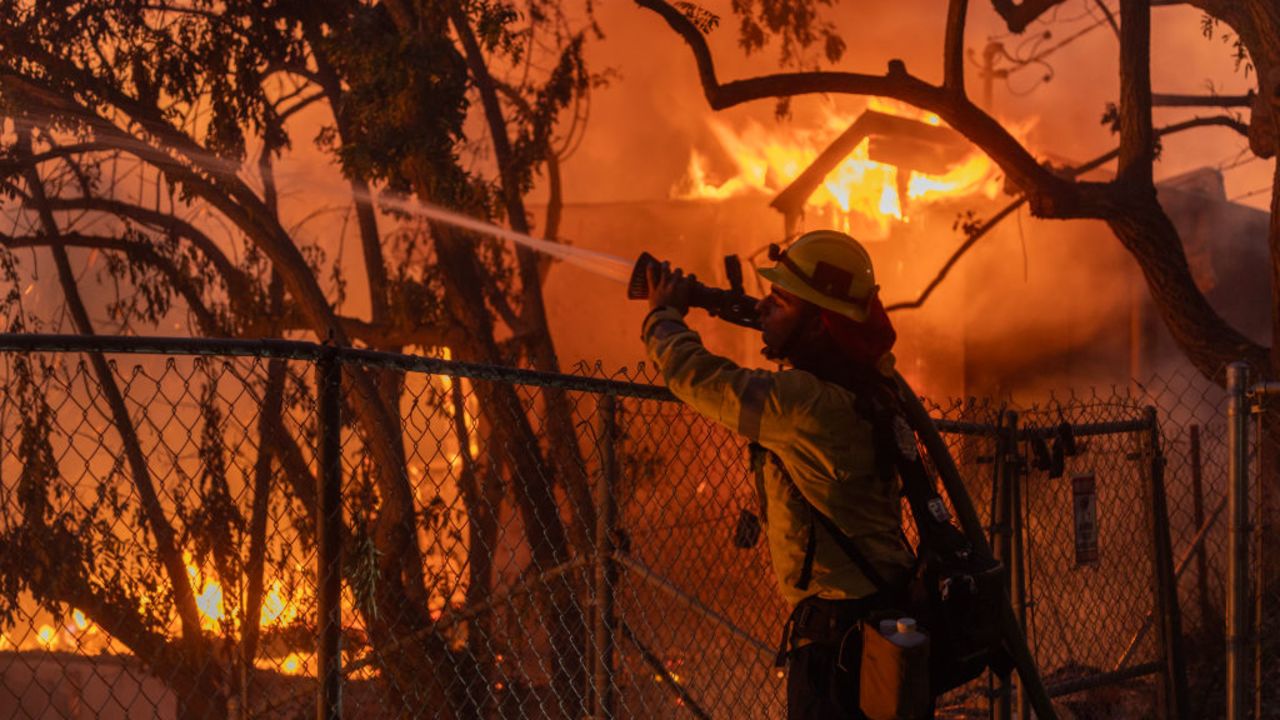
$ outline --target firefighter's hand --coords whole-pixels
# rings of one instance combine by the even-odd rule
[[[649,291],[649,301],[651,309],[670,307],[684,315],[688,312],[691,290],[696,281],[696,275],[685,276],[682,269],[672,270],[668,262],[664,262],[660,265],[654,264],[648,268],[646,277]]]

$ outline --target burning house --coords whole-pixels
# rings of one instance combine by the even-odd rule
[[[1190,371],[1160,320],[1139,269],[1103,222],[1042,222],[1020,207],[954,259],[968,232],[1009,205],[997,167],[930,115],[874,102],[856,118],[830,117],[823,130],[771,134],[758,125],[737,133],[712,120],[711,127],[732,164],[729,177],[712,178],[706,156],[693,152],[685,182],[666,200],[566,206],[563,225],[565,235],[591,249],[633,257],[641,247],[709,281],[723,284],[722,256],[737,253],[750,266],[762,261],[765,248],[804,229],[828,226],[848,231],[864,242],[873,254],[883,298],[899,331],[898,366],[924,393],[938,397],[1009,397],[1032,402],[1055,388],[1130,385],[1158,372]],[[1196,281],[1220,313],[1259,342],[1268,341],[1270,291],[1266,274],[1255,272],[1266,256],[1266,213],[1228,201],[1219,172],[1206,168],[1161,183],[1161,200],[1181,232]],[[567,360],[601,360],[606,368],[631,365],[642,360],[635,336],[644,309],[581,301],[584,296],[619,294],[616,285],[562,265],[561,280],[548,284],[548,302],[558,317],[574,317],[573,330],[555,338]],[[760,363],[753,335],[694,314],[690,322],[720,351],[743,363]],[[768,290],[748,271],[747,291],[757,294]],[[927,287],[927,300],[915,307]]]

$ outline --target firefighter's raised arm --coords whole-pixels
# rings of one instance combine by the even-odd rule
[[[642,334],[649,356],[662,373],[668,389],[698,413],[770,449],[793,439],[795,429],[787,418],[804,408],[793,407],[798,403],[806,403],[817,396],[817,387],[793,387],[796,383],[816,386],[818,381],[805,373],[781,372],[743,368],[727,358],[714,354],[705,348],[699,334],[686,326],[680,308],[658,304],[644,321]]]

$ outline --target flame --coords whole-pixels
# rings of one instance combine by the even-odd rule
[[[48,625],[41,625],[37,633],[37,638],[41,647],[46,650],[51,650],[56,643],[57,637],[55,629]]]
[[[827,107],[825,119],[818,128],[769,128],[754,122],[737,131],[714,117],[708,123],[722,150],[731,158],[737,174],[716,184],[709,176],[706,156],[694,149],[691,154],[682,191],[675,194],[686,199],[721,199],[753,193],[773,195],[785,188],[815,161],[824,148],[855,121],[858,114],[841,114]],[[808,200],[809,207],[836,216],[834,224],[844,230],[873,238],[886,238],[895,223],[911,221],[899,196],[899,168],[870,159],[869,140],[865,138],[825,179]],[[903,185],[908,201],[927,203],[943,197],[979,193],[992,198],[1000,191],[996,165],[984,154],[975,150],[942,175],[928,175],[913,170]],[[934,126],[942,126],[941,119],[935,114],[882,98],[869,98],[866,109],[913,119]]]
[[[294,621],[298,617],[299,591],[295,590],[292,597],[286,597],[283,591],[281,582],[277,579],[273,581],[272,586],[263,598],[260,616],[260,626],[265,627],[273,624],[286,625]]]
[[[207,630],[217,630],[225,616],[223,601],[223,590],[221,584],[215,580],[206,580],[203,572],[193,562],[190,552],[184,552],[184,562],[190,583],[196,594],[195,601],[201,617],[201,627]]]

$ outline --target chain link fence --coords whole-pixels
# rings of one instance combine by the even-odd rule
[[[1277,487],[1280,477],[1280,382],[1258,382],[1244,363],[1238,363],[1227,370],[1227,439],[1228,467],[1224,519],[1225,530],[1224,571],[1226,598],[1223,610],[1226,646],[1223,694],[1227,700],[1223,715],[1232,719],[1280,717],[1280,629],[1276,616],[1280,610],[1280,526]]]
[[[1257,394],[1251,410],[1256,420],[1252,441],[1256,457],[1256,467],[1251,484],[1250,507],[1254,508],[1251,547],[1252,620],[1249,663],[1252,667],[1252,697],[1246,700],[1258,720],[1280,718],[1280,486],[1280,397],[1274,384],[1268,384],[1268,392]]]
[[[0,616],[0,717],[313,717],[319,697],[347,717],[652,718],[784,717],[785,677],[772,663],[785,615],[763,543],[746,550],[733,543],[739,514],[757,505],[741,439],[687,410],[659,387],[585,367],[563,376],[285,342],[8,337],[0,347]],[[931,406],[995,546],[1012,570],[1010,587],[1042,675],[1064,717],[1133,717],[1156,714],[1173,669],[1160,597],[1162,562],[1175,572],[1186,647],[1221,629],[1221,567],[1222,415],[1173,412],[1171,384],[1161,394],[1147,389],[1064,399],[1009,415],[1009,407],[973,401]],[[1018,701],[1016,679],[984,678],[941,699],[940,717],[987,717]],[[1161,407],[1159,443],[1146,406]],[[1154,500],[1157,486],[1167,489],[1167,513]],[[1162,561],[1157,542],[1163,530],[1171,541]]]

